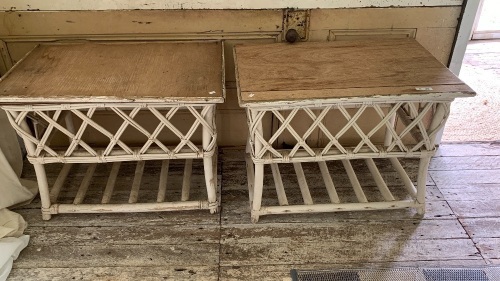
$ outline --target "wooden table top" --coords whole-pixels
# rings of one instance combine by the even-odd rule
[[[308,42],[292,44],[280,43],[257,45],[236,45],[234,49],[240,106],[254,106],[258,103],[292,103],[300,101],[305,102],[315,100],[363,99],[392,96],[408,97],[427,94],[451,99],[462,96],[474,96],[474,91],[452,73],[414,39],[390,39],[386,40]]]
[[[12,68],[0,81],[0,103],[35,103],[39,102],[50,103],[73,102],[127,102],[196,102],[219,103],[224,101],[224,80],[223,47],[220,41],[206,42],[173,43],[157,42],[58,44],[43,44],[38,46]]]

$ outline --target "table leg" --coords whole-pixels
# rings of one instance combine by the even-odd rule
[[[41,201],[42,217],[43,220],[50,220],[51,218],[50,206],[51,206],[50,196],[48,183],[45,170],[44,165],[39,163],[34,163],[35,174],[36,174]],[[29,156],[35,156],[36,146],[28,139],[23,137],[26,149]],[[20,127],[27,133],[32,133],[25,119],[21,121]],[[18,113],[14,111],[9,112],[15,119],[18,115]]]
[[[208,202],[211,214],[217,213],[219,209],[216,192],[217,183],[217,179],[214,175],[214,166],[213,159],[214,155],[209,157],[203,157],[204,167],[204,172],[206,184],[208,198]],[[203,126],[203,140],[202,138],[204,152],[208,152],[210,143],[212,139],[212,135],[208,127]],[[205,119],[210,126],[212,126],[212,129],[215,130],[214,119],[214,112],[215,106],[210,104],[210,109],[205,116]],[[217,151],[213,152],[217,154]]]
[[[261,206],[262,197],[263,189],[264,167],[264,164],[255,164],[254,190],[252,206],[251,215],[251,219],[252,223],[257,223],[259,219],[259,213]]]
[[[418,176],[417,183],[417,201],[421,207],[418,207],[417,212],[422,215],[425,213],[426,180],[427,180],[428,169],[431,158],[429,155],[420,159],[419,164]],[[443,103],[438,103],[432,120],[428,130],[429,135],[435,130],[441,126],[446,121],[448,108],[449,104]],[[435,147],[436,136],[434,134],[430,141],[430,147],[433,148]]]
[[[42,219],[45,220],[50,220],[51,218],[50,206],[51,206],[48,183],[45,170],[43,164],[34,164],[34,167],[37,179],[39,192],[40,194],[41,201]]]
[[[246,164],[247,176],[247,182],[249,194],[249,199],[250,207],[251,209],[253,204],[254,184],[254,176],[255,178],[254,165],[251,156],[251,149],[250,145],[251,145],[249,141],[247,141],[246,150],[246,155],[245,160]]]
[[[251,209],[251,219],[252,223],[257,223],[259,219],[259,212],[261,208],[262,196],[263,190],[264,168],[264,164],[260,163],[254,165],[253,190],[253,195]],[[254,151],[255,155],[259,155],[262,148],[262,144],[257,137],[254,136]],[[258,122],[255,134],[263,135],[263,130],[262,121]],[[250,114],[252,115],[252,119],[255,120],[257,115],[258,111],[254,111],[250,110]]]
[[[425,212],[425,207],[426,185],[428,171],[428,167],[430,162],[431,157],[425,157],[420,159],[419,164],[418,176],[417,181],[417,201],[419,205],[417,209],[418,214],[423,215]]]

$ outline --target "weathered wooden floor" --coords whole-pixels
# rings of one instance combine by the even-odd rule
[[[428,182],[427,211],[424,217],[419,217],[414,210],[376,211],[296,215],[262,216],[258,224],[251,224],[250,219],[243,150],[221,149],[219,159],[219,173],[222,179],[222,213],[211,216],[208,211],[117,214],[57,214],[49,221],[41,221],[39,200],[18,210],[29,223],[27,234],[31,235],[31,242],[15,263],[10,280],[242,280],[289,280],[289,269],[329,269],[355,267],[359,268],[401,266],[483,266],[489,264],[500,264],[500,143],[483,143],[479,144],[447,144],[442,146],[431,163]],[[158,177],[159,163],[146,163],[141,196],[156,196],[156,185],[149,184]],[[313,195],[326,196],[317,166],[303,165]],[[111,165],[101,164],[88,192],[99,200]],[[62,200],[72,196],[87,168],[83,165],[72,171],[68,184],[73,189],[60,195]],[[204,196],[201,163],[195,163],[193,170],[193,196]],[[383,176],[397,195],[399,180],[395,171],[383,168],[383,161],[379,161]],[[350,195],[342,190],[348,181],[346,174],[339,174],[332,180],[339,189],[339,194],[348,200]],[[123,186],[129,186],[133,177],[134,165],[122,170],[119,179]],[[276,200],[272,177],[269,168],[264,196],[274,198],[263,201]],[[293,169],[282,165],[282,174],[286,185],[296,185]],[[354,163],[355,170],[366,169],[366,177],[359,178],[363,186],[375,186],[367,169]],[[180,186],[181,180],[171,179],[167,199],[181,195],[173,186]],[[298,189],[287,194],[290,202],[301,200]],[[58,164],[48,170],[50,181],[55,181]],[[416,171],[416,161],[404,161],[405,166]],[[34,179],[34,172],[30,168],[25,171],[25,177]],[[173,165],[172,172],[181,175],[182,167]],[[331,171],[342,166],[337,163],[330,163]]]

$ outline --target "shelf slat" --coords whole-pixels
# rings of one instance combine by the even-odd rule
[[[103,195],[101,203],[105,204],[109,203],[112,196],[116,181],[117,177],[121,164],[121,162],[115,162],[112,167],[111,170]]]
[[[87,192],[89,186],[93,178],[93,175],[97,166],[97,163],[94,163],[90,164],[83,179],[76,196],[75,197],[73,204],[81,204],[83,201]]]

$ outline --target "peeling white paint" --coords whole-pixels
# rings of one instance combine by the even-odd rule
[[[216,91],[210,91],[209,94],[212,95],[216,94]]]
[[[96,10],[151,9],[272,9],[295,8],[307,9],[324,8],[349,8],[372,7],[408,7],[431,6],[461,6],[464,0],[360,0],[356,1],[348,0],[278,0],[274,1],[262,0],[256,0],[252,1],[244,0],[194,0],[172,1],[134,0],[110,0],[106,1],[84,0],[76,0],[72,1],[64,0],[2,0],[0,4],[0,10],[4,11],[13,10],[19,11],[32,10],[52,11],[63,10]]]

